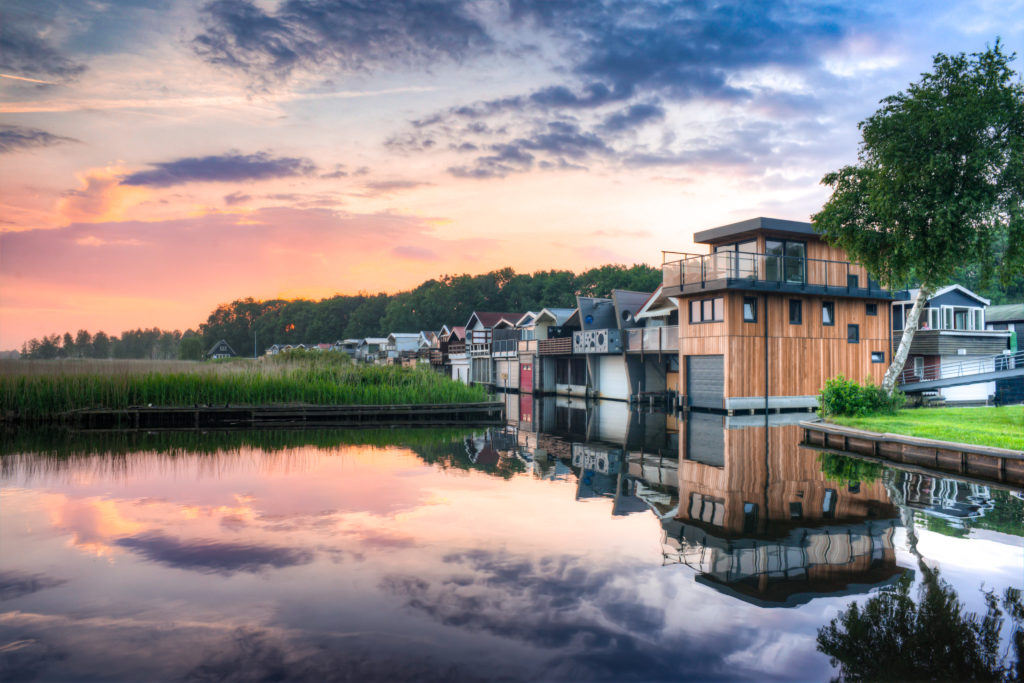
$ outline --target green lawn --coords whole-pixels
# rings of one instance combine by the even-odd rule
[[[828,421],[837,424],[882,433],[889,433],[995,447],[1024,450],[1024,406],[1003,406],[999,407],[926,408],[900,410],[896,414],[859,417],[831,416]]]

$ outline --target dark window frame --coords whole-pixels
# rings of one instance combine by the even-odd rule
[[[885,351],[871,351],[871,363],[885,363]]]
[[[877,303],[866,303],[865,314],[868,316],[877,316],[878,312],[878,307]]]
[[[719,323],[724,322],[725,313],[724,310],[724,297],[709,297],[711,298],[695,299],[690,300],[689,313],[689,324],[696,324]],[[697,308],[700,313],[700,320],[694,320],[694,304],[698,304]],[[710,309],[711,318],[705,318],[704,313],[706,303]],[[715,318],[715,309],[718,308],[721,314],[721,318]],[[717,307],[715,302],[718,302]]]
[[[822,326],[835,326],[835,301],[822,301]],[[829,310],[829,321],[826,323],[825,316],[825,311]]]
[[[859,344],[860,340],[859,329],[859,324],[847,324],[847,339],[848,343],[855,344]]]
[[[802,325],[802,300],[798,299],[789,299],[789,324],[794,325]],[[794,311],[796,315],[794,317]]]
[[[756,323],[758,315],[757,297],[751,297],[743,296],[743,322],[748,323]],[[748,303],[750,306],[751,315],[748,319],[747,310]]]

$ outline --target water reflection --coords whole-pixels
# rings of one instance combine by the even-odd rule
[[[623,404],[511,397],[516,406],[504,428],[193,434],[6,435],[0,448],[0,666],[5,679],[389,680],[826,679],[833,669],[815,646],[816,631],[855,595],[861,602],[896,580],[920,582],[920,571],[905,542],[908,524],[915,529],[915,552],[943,558],[951,582],[976,581],[979,571],[963,559],[976,556],[996,588],[1016,581],[1003,552],[1022,534],[1021,501],[1009,491],[907,472],[838,463],[796,447],[800,431],[780,415],[771,423],[704,415],[676,416],[631,411]]]

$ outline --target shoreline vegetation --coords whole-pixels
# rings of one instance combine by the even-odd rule
[[[90,408],[121,409],[151,405],[155,407],[309,405],[376,405],[476,403],[488,400],[485,388],[465,385],[427,369],[392,366],[357,365],[341,354],[306,354],[299,352],[273,358],[206,363],[185,361],[117,361],[75,360],[28,363],[17,361],[0,361],[0,420],[7,422],[53,421],[63,413]]]
[[[887,433],[952,442],[1024,451],[1024,405],[992,407],[949,407],[905,409],[890,413],[853,416],[829,415],[825,422],[880,433]]]

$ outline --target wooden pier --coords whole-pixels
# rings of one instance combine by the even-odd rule
[[[872,458],[878,461],[917,466],[983,481],[1024,487],[1024,452],[1013,450],[933,440],[894,434],[872,432],[821,422],[799,422],[804,431],[803,446],[822,450]]]
[[[405,426],[497,425],[504,424],[504,404],[500,402],[481,403],[324,406],[318,405],[151,407],[132,407],[125,409],[85,409],[61,414],[63,424],[79,429],[196,429],[219,428],[265,429],[270,428],[380,426],[400,425]]]

